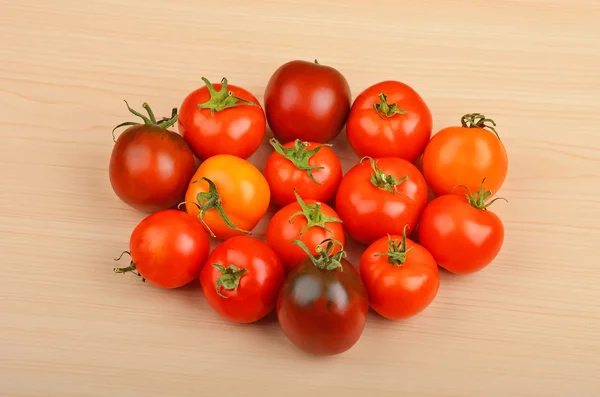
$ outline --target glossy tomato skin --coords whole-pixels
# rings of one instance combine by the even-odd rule
[[[503,224],[499,217],[488,209],[484,210],[477,209],[470,205],[465,197],[454,195],[445,195],[436,198],[430,202],[423,212],[418,231],[419,241],[433,256],[439,265],[449,271],[456,274],[467,274],[481,270],[494,260],[501,248],[504,238],[504,229]]]
[[[350,88],[346,79],[339,71],[329,66],[301,60],[295,60],[286,63],[279,67],[270,78],[265,91],[265,107],[266,117],[271,130],[276,138],[283,143],[299,139],[306,141],[322,143],[329,142],[339,134],[345,123],[351,106],[351,95]]]
[[[405,225],[408,225],[409,234],[413,231],[427,202],[428,196],[428,190],[423,176],[415,166],[404,159],[389,157],[376,160],[377,165],[384,174],[393,176],[398,179],[408,177],[405,181],[397,185],[395,191],[391,192],[376,186],[369,180],[375,172],[367,160],[354,166],[344,175],[337,191],[335,208],[343,221],[345,231],[355,240],[363,244],[370,244],[376,240],[389,234],[401,234]]]
[[[414,162],[421,156],[430,138],[432,130],[432,116],[429,108],[420,95],[411,87],[401,82],[388,80],[372,85],[358,95],[351,108],[346,127],[346,132],[349,143],[356,154],[361,158],[365,156],[376,157],[397,157]],[[383,93],[387,98],[387,103],[394,104],[406,113],[402,114],[393,114],[387,117],[373,107],[381,102],[379,95]]]
[[[199,217],[198,194],[209,191],[209,185],[202,177],[208,178],[215,184],[219,194],[222,207],[226,215],[236,227],[245,231],[236,230],[228,226],[216,209],[209,209],[203,214],[202,219],[216,238],[224,240],[234,236],[244,235],[255,227],[265,214],[269,206],[270,200],[270,191],[268,183],[261,172],[251,163],[237,156],[223,154],[210,157],[201,164],[191,179],[185,198],[185,206],[188,214]]]
[[[150,213],[175,207],[183,198],[189,181],[195,170],[195,160],[191,150],[183,138],[178,134],[155,125],[138,124],[130,127],[119,135],[111,154],[109,166],[109,177],[111,185],[115,193],[123,202],[141,212]]]
[[[280,207],[295,202],[294,188],[302,198],[313,199],[325,203],[331,203],[334,199],[339,184],[343,175],[341,163],[334,151],[329,146],[322,146],[317,153],[310,157],[308,164],[313,167],[323,167],[311,171],[314,178],[318,183],[312,180],[306,170],[300,169],[279,153],[274,152],[268,157],[264,171],[265,176],[270,186],[273,202]],[[321,144],[313,142],[306,142],[306,150],[313,150]],[[294,142],[288,142],[282,146],[289,148],[294,147]]]
[[[277,304],[278,321],[286,337],[303,351],[317,355],[333,355],[342,353],[354,346],[361,336],[365,326],[369,307],[367,292],[356,269],[346,259],[342,259],[343,272],[340,268],[333,270],[320,270],[307,258],[291,269],[281,289]]]
[[[209,240],[200,222],[182,211],[171,209],[151,213],[134,228],[130,238],[130,251],[132,262],[139,273],[146,281],[157,287],[171,289],[184,286],[197,278],[210,250]]]
[[[378,256],[388,253],[388,236],[377,240],[368,247],[361,256],[359,269],[361,277],[367,289],[371,308],[384,317],[393,320],[409,318],[420,313],[432,303],[438,292],[440,281],[438,267],[432,255],[422,246],[406,238],[406,260],[402,263],[390,263],[390,256]],[[401,242],[402,235],[390,235],[389,240]]]
[[[243,104],[211,113],[211,109],[198,109],[198,104],[206,103],[211,97],[208,87],[204,86],[193,91],[187,95],[180,107],[180,115],[178,121],[178,127],[179,131],[188,143],[197,157],[202,160],[218,154],[229,154],[245,159],[251,156],[259,147],[265,134],[266,122],[264,111],[256,97],[244,88],[235,85],[227,84],[226,89],[231,91],[232,95],[254,103],[254,105]],[[223,84],[213,84],[215,91],[221,90]]]
[[[284,268],[276,254],[267,244],[249,236],[237,236],[229,239],[217,246],[211,253],[200,273],[200,280],[203,292],[209,305],[222,317],[234,322],[243,323],[250,323],[260,320],[272,312],[275,308],[279,291],[285,276]],[[227,289],[221,286],[218,289],[221,295],[217,291],[217,279],[222,276],[221,272],[213,263],[226,268],[232,264],[239,269],[245,269],[245,273],[239,278],[239,283],[235,288]]]

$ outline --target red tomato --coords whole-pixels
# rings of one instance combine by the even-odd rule
[[[346,121],[350,109],[351,95],[349,86],[343,75],[337,70],[329,66],[300,60],[293,60],[279,67],[270,78],[265,91],[265,109],[267,121],[274,136],[283,144],[298,139],[311,142],[324,143],[333,140],[341,131]]]
[[[375,160],[370,158],[368,163],[362,161],[350,169],[343,177],[336,196],[336,210],[343,221],[345,231],[354,239],[363,244],[370,244],[376,240],[389,234],[402,234],[404,224],[408,226],[410,232],[414,229],[427,202],[428,196],[428,190],[424,178],[415,166],[408,161],[398,158],[389,157]]]
[[[174,207],[183,199],[189,181],[195,170],[195,160],[191,150],[183,138],[176,133],[168,130],[177,120],[176,108],[170,119],[157,120],[148,104],[144,102],[143,107],[149,113],[147,117],[130,108],[126,101],[125,102],[130,112],[142,119],[144,123],[128,122],[123,123],[116,127],[129,126],[117,139],[111,154],[109,168],[109,177],[111,185],[116,195],[126,204],[142,212],[150,213]]]
[[[463,196],[453,195],[444,195],[436,198],[430,202],[423,212],[419,226],[418,234],[420,243],[429,250],[439,265],[452,273],[459,274],[473,273],[482,269],[492,262],[499,252],[502,246],[504,238],[504,229],[503,224],[499,217],[488,209],[489,205],[497,199],[485,202],[491,195],[490,190],[485,190],[482,184],[479,190],[473,194]]]
[[[267,158],[264,174],[270,186],[273,201],[280,206],[295,202],[295,190],[303,197],[327,203],[332,201],[343,175],[340,160],[329,146],[312,142],[304,142],[297,140],[281,145],[275,138],[269,141],[276,151]]]
[[[402,319],[414,316],[428,307],[437,295],[440,283],[438,267],[432,255],[422,246],[406,238],[405,231],[402,236],[394,235],[380,238],[368,247],[361,256],[360,263],[360,275],[368,291],[370,306],[381,315],[389,319]]]
[[[333,241],[328,241],[325,250],[319,245],[319,256],[310,255],[291,270],[283,284],[277,302],[277,314],[280,325],[287,338],[298,347],[306,352],[318,355],[331,355],[343,353],[356,344],[364,330],[369,306],[367,292],[358,272],[351,263],[344,258],[345,252],[341,248],[333,255]],[[299,242],[300,246],[308,253],[308,248]]]
[[[170,209],[153,213],[142,220],[134,229],[130,238],[130,251],[126,251],[131,257],[130,266],[122,268],[114,268],[115,273],[123,273],[132,272],[153,285],[162,288],[176,288],[186,285],[197,278],[203,265],[207,259],[210,249],[209,241],[201,223],[195,218],[179,210]]]
[[[413,162],[421,156],[431,135],[432,129],[432,115],[427,105],[418,93],[408,85],[397,81],[383,81],[367,88],[356,98],[351,108],[346,127],[347,138],[352,149],[361,157],[397,157]]]
[[[237,236],[224,241],[213,250],[200,273],[200,282],[207,301],[212,308],[221,316],[231,321],[241,323],[249,323],[254,322],[266,316],[275,308],[278,294],[285,276],[284,268],[274,251],[265,243],[247,236]]]
[[[505,148],[494,128],[495,122],[479,113],[464,115],[461,121],[463,126],[455,126],[442,129],[432,137],[424,152],[422,166],[425,179],[432,190],[436,195],[455,194],[463,195],[468,192],[463,188],[455,189],[460,183],[473,191],[478,189],[482,179],[486,178],[487,187],[495,194],[502,187],[508,171],[508,160]],[[493,130],[489,131],[484,128]]]
[[[292,268],[309,255],[296,244],[292,242],[299,239],[308,247],[313,255],[317,254],[316,248],[326,239],[335,239],[343,246],[345,242],[344,230],[338,215],[331,207],[313,200],[304,200],[296,193],[296,201],[287,205],[274,214],[269,223],[266,235],[267,242],[275,251],[287,269]],[[337,252],[338,247],[334,247],[333,253]]]
[[[228,84],[227,79],[223,78],[221,84],[212,85],[209,80],[203,77],[206,86],[199,88],[192,92],[186,97],[181,105],[178,126],[180,132],[191,147],[197,157],[202,160],[218,154],[229,154],[245,159],[251,156],[259,147],[265,134],[266,120],[264,112],[255,96],[243,88]]]

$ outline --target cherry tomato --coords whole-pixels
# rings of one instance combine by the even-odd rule
[[[487,190],[482,185],[477,192],[463,196],[453,195],[445,195],[437,197],[429,203],[423,212],[419,226],[418,234],[420,243],[431,253],[439,265],[449,271],[456,274],[467,274],[481,270],[493,261],[501,249],[504,238],[504,226],[499,217],[488,209],[489,205],[499,198],[486,202],[491,195],[491,191]]]
[[[351,99],[350,88],[347,81],[339,71],[329,66],[299,60],[293,60],[279,67],[270,78],[265,91],[265,109],[267,121],[275,138],[284,143],[298,139],[311,142],[324,143],[331,141],[340,133],[346,121],[350,109]]]
[[[378,239],[365,250],[360,259],[360,274],[368,292],[370,305],[377,313],[389,319],[402,319],[414,316],[421,312],[432,303],[438,292],[440,281],[438,267],[432,255],[422,246],[406,238],[406,230],[402,236],[392,235]]]
[[[209,254],[210,246],[208,238],[200,222],[182,211],[171,209],[156,212],[145,217],[134,229],[131,235],[129,246],[131,251],[124,251],[131,256],[131,264],[127,267],[113,269],[116,273],[123,273],[132,272],[156,287],[171,289],[181,287],[196,279]]]
[[[260,146],[266,130],[266,120],[264,112],[256,97],[248,91],[235,85],[229,85],[227,79],[223,78],[220,84],[212,84],[207,78],[202,78],[206,85],[193,91],[185,98],[180,107],[180,115],[178,123],[179,131],[188,143],[197,157],[202,160],[218,154],[230,154],[245,159],[251,156]]]
[[[378,159],[368,158],[369,162],[362,161],[350,169],[343,177],[336,196],[336,210],[343,221],[345,231],[355,240],[364,244],[370,244],[376,240],[389,234],[401,234],[405,224],[410,232],[414,229],[427,202],[428,196],[427,186],[422,175],[414,165],[407,161],[399,158],[388,157]]]
[[[270,200],[270,192],[268,183],[260,171],[251,163],[237,156],[223,154],[211,157],[203,162],[191,179],[185,198],[185,204],[188,214],[196,216],[202,221],[211,236],[224,240],[231,237],[246,234],[254,228],[265,214],[269,206]]]
[[[345,242],[344,230],[338,215],[329,205],[320,203],[315,200],[304,200],[296,193],[296,201],[287,205],[274,214],[268,225],[266,236],[267,243],[273,248],[281,260],[286,269],[290,269],[309,256],[306,252],[296,244],[292,242],[299,239],[308,247],[313,255],[317,254],[316,248],[323,241],[329,239],[335,239],[343,246]],[[333,253],[337,252],[335,245]]]
[[[280,207],[295,202],[295,189],[300,196],[326,203],[332,202],[343,174],[340,160],[328,145],[311,142],[304,142],[297,140],[281,145],[275,138],[269,141],[275,150],[267,159],[264,174],[270,186],[273,201]]]
[[[345,259],[345,252],[341,247],[333,254],[333,242],[329,241],[324,249],[319,245],[318,256],[310,255],[291,270],[285,280],[280,292],[277,303],[278,320],[283,331],[288,339],[303,351],[317,355],[333,355],[342,353],[354,346],[361,336],[365,326],[369,307],[367,292],[358,272],[351,263]],[[296,242],[309,254],[309,249],[300,242]]]
[[[144,102],[143,107],[149,113],[147,117],[134,110],[125,102],[130,112],[142,119],[144,123],[126,122],[114,127],[130,126],[116,140],[111,154],[109,166],[109,177],[111,185],[116,195],[126,204],[142,212],[150,213],[174,207],[183,199],[189,181],[195,170],[195,163],[194,156],[190,148],[182,137],[176,133],[168,130],[177,120],[176,108],[173,113],[171,118],[157,121],[149,105]]]
[[[432,115],[427,105],[421,97],[413,88],[399,81],[383,81],[367,88],[356,98],[351,108],[346,127],[347,138],[351,147],[359,157],[400,157],[412,163],[421,156],[430,138],[432,130]]]
[[[494,128],[495,124],[493,120],[487,118],[483,115],[476,113],[463,116],[461,122],[463,126],[455,126],[444,128],[432,137],[424,152],[422,164],[424,176],[431,189],[436,195],[455,194],[463,195],[468,192],[463,188],[453,189],[461,184],[473,191],[478,189],[482,179],[486,178],[487,187],[495,194],[502,186],[506,177],[508,169],[508,160],[505,148]]]
[[[225,241],[216,247],[211,253],[200,273],[200,280],[203,292],[209,305],[221,316],[231,321],[241,323],[250,323],[260,320],[275,309],[279,290],[284,280],[285,272],[280,260],[272,249],[265,243],[248,236],[236,236]]]

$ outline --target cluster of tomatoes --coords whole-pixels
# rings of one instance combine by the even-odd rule
[[[447,126],[432,136],[432,115],[426,103],[414,89],[399,81],[384,81],[367,88],[352,102],[348,82],[338,70],[315,62],[291,61],[277,68],[266,86],[263,108],[253,94],[223,79],[218,85],[203,78],[205,85],[190,93],[170,117],[157,120],[150,107],[144,103],[145,115],[127,106],[142,121],[119,124],[127,129],[116,139],[110,162],[110,180],[117,197],[132,207],[149,214],[133,229],[129,245],[130,265],[113,269],[118,273],[131,272],[159,288],[179,288],[199,278],[207,303],[222,317],[240,323],[253,323],[275,310],[281,327],[288,339],[304,351],[316,354],[337,354],[348,350],[359,340],[366,323],[368,307],[390,320],[407,318],[423,311],[436,297],[440,283],[438,265],[455,274],[475,273],[495,259],[503,243],[504,231],[500,218],[488,209],[507,174],[507,154],[491,120],[480,114],[466,114],[456,126]],[[360,160],[344,174],[331,142],[345,128],[349,144]],[[247,160],[262,144],[268,123],[273,135],[269,142],[273,149],[261,171]],[[348,261],[345,248],[347,237],[365,247],[356,267]],[[250,234],[272,205],[278,210],[269,220],[265,240]],[[220,242],[211,252],[209,236]],[[169,129],[177,124],[179,134]]]

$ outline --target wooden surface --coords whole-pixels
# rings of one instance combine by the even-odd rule
[[[600,395],[600,267],[598,261],[600,227],[600,3],[596,0],[426,1],[354,1],[292,0],[281,1],[103,0],[0,1],[0,397],[167,396],[409,396],[413,397],[562,396],[592,397]],[[143,216],[120,202],[109,187],[107,166],[112,146],[111,128],[128,118],[123,99],[138,107],[147,100],[162,116],[200,84],[202,75],[218,82],[223,76],[262,97],[270,73],[289,59],[315,59],[338,68],[350,82],[354,98],[366,86],[386,78],[404,81],[419,91],[433,110],[435,130],[456,122],[466,112],[482,112],[495,118],[509,155],[509,176],[500,194],[510,201],[494,205],[506,226],[506,243],[494,263],[476,275],[455,278],[444,272],[438,297],[429,309],[409,321],[391,322],[371,314],[361,341],[347,354],[324,359],[300,354],[272,320],[249,326],[230,325],[209,310],[197,285],[166,293],[139,282],[138,278],[112,274],[113,258],[127,248],[129,233]],[[356,161],[342,137],[336,142],[346,169]],[[252,160],[261,167],[269,148],[266,142]],[[356,260],[359,249],[353,246],[351,259]],[[255,230],[261,236],[266,220]]]

